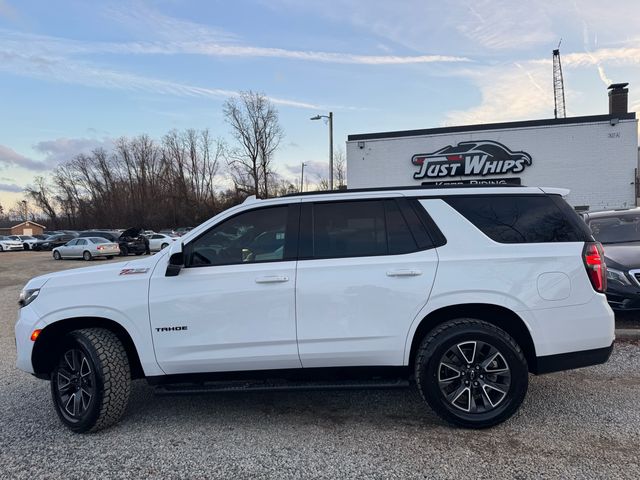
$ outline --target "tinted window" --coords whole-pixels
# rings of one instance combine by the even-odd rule
[[[640,241],[640,214],[636,215],[624,214],[626,215],[615,215],[603,217],[599,217],[589,220],[589,226],[596,240],[606,244],[615,243],[635,242]]]
[[[214,227],[194,241],[189,244],[186,250],[187,266],[223,265],[284,260],[284,253],[288,206],[258,209],[246,212],[233,217]]]
[[[395,200],[385,201],[386,224],[387,232],[388,254],[399,254],[412,252],[417,250],[416,242]]]
[[[87,243],[87,241],[83,239],[79,239],[76,244],[79,245],[86,245]]]
[[[385,214],[383,201],[356,201],[352,202],[334,202],[314,205],[313,214],[313,258],[322,258],[360,256],[382,255],[387,253],[387,238],[385,226]]]
[[[73,246],[78,244],[79,240],[74,240],[67,242],[66,246]]]
[[[580,220],[574,212],[570,212],[558,205],[557,200],[546,195],[493,195],[470,196],[450,197],[445,199],[448,203],[490,238],[501,243],[536,243],[586,241],[588,236],[579,225]]]

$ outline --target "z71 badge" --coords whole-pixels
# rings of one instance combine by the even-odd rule
[[[149,272],[149,268],[125,268],[120,271],[119,275],[123,275],[142,274]]]

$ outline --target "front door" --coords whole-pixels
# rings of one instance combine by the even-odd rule
[[[293,368],[301,367],[297,349],[295,314],[295,294],[296,256],[299,210],[297,205],[283,205],[248,210],[227,218],[184,246],[185,266],[177,276],[164,276],[169,254],[157,265],[151,280],[149,299],[151,327],[157,361],[166,374]]]

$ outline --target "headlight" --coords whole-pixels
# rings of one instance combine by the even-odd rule
[[[607,280],[614,283],[620,284],[626,286],[631,286],[631,283],[625,273],[621,271],[607,267]]]
[[[20,292],[18,304],[22,307],[26,306],[36,299],[39,294],[40,290],[39,288],[37,289],[24,289]]]

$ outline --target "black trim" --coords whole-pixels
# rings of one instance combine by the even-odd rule
[[[373,140],[391,138],[400,138],[404,137],[467,132],[503,129],[576,124],[591,123],[609,121],[613,119],[624,120],[633,119],[637,118],[635,112],[620,114],[610,114],[586,116],[552,119],[547,119],[507,122],[435,128],[384,132],[348,135],[348,141],[354,141]]]
[[[609,358],[613,349],[613,343],[611,346],[597,349],[588,350],[552,355],[537,357],[536,368],[533,373],[538,374],[542,374],[580,368],[605,363]]]
[[[282,379],[302,381],[307,380],[324,380],[331,381],[365,379],[409,378],[411,374],[410,368],[405,366],[365,366],[361,367],[330,367],[279,369],[238,371],[214,372],[187,374],[177,374],[145,377],[150,385],[159,385],[183,383],[197,383],[210,381],[247,380]]]
[[[518,188],[527,187],[526,185],[506,184],[458,184],[436,185],[423,185],[400,186],[374,187],[338,190],[317,191],[293,193],[284,195],[278,198],[300,197],[311,196],[321,196],[335,194],[377,192],[390,192],[409,190],[407,191],[416,190],[448,189],[459,188],[470,189],[493,188]]]
[[[413,198],[408,201],[424,226],[432,241],[435,248],[443,246],[447,243],[446,238],[435,222],[425,209],[419,202],[419,198]]]

